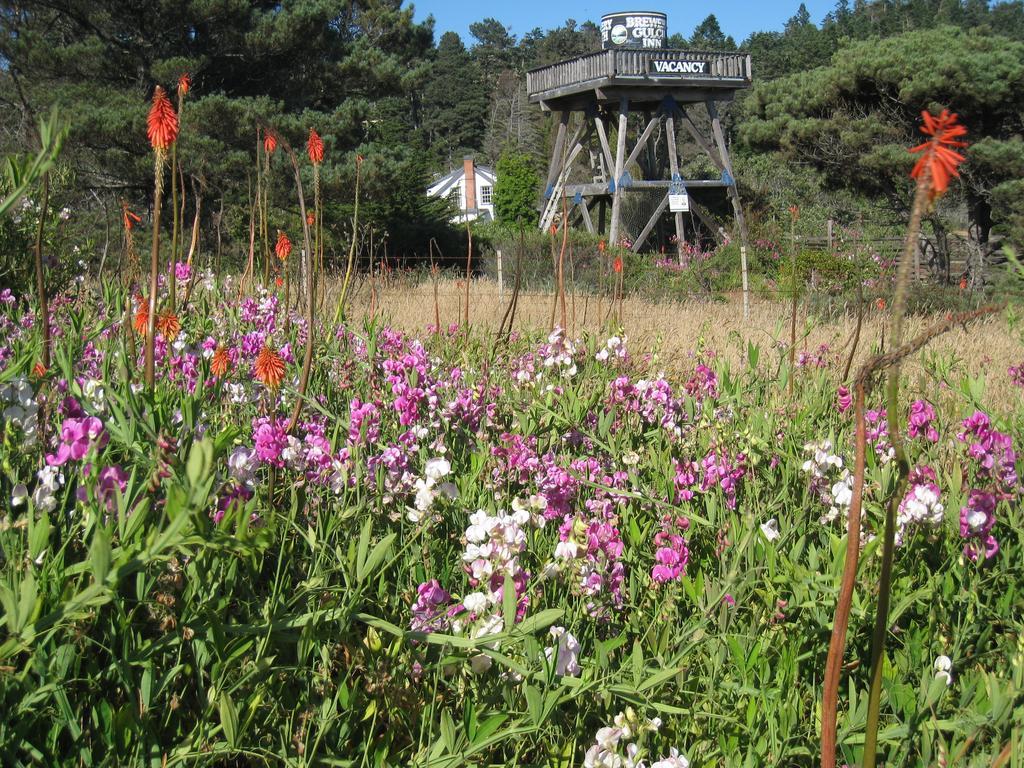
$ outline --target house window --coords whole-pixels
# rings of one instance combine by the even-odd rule
[[[459,208],[461,205],[461,190],[459,186],[455,186],[449,193],[448,198],[450,202],[455,208]]]
[[[492,186],[488,185],[482,185],[480,189],[480,200],[481,204],[486,205],[490,205],[492,202]]]

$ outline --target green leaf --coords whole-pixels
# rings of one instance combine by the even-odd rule
[[[524,619],[520,624],[516,625],[516,631],[521,634],[532,634],[538,631],[545,629],[560,619],[564,614],[564,610],[551,608],[553,609],[546,609]]]
[[[105,529],[97,525],[93,538],[90,554],[90,564],[95,581],[100,584],[104,583],[110,570],[111,556],[111,549],[109,539]]]
[[[238,728],[238,716],[236,707],[229,693],[225,691],[221,693],[219,700],[219,712],[225,738],[229,746],[233,748],[237,746]]]

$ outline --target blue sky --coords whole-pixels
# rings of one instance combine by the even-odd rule
[[[795,13],[800,4],[799,0],[780,2],[749,0],[721,0],[715,3],[616,2],[612,0],[520,0],[496,3],[474,3],[455,0],[417,0],[413,3],[416,21],[423,21],[429,14],[435,17],[435,41],[444,32],[450,30],[458,32],[467,44],[471,43],[468,28],[471,23],[492,16],[510,28],[517,38],[538,26],[545,30],[561,25],[566,19],[573,18],[579,23],[588,20],[598,23],[602,14],[624,10],[645,10],[666,12],[669,34],[676,32],[687,35],[711,12],[716,15],[724,32],[734,37],[738,44],[753,31],[781,29],[786,20]],[[814,22],[819,23],[835,6],[834,0],[807,0],[806,5]]]

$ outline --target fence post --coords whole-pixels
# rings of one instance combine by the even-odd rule
[[[497,268],[497,275],[499,298],[503,298],[503,281],[502,258],[502,251],[499,249],[496,250]]]

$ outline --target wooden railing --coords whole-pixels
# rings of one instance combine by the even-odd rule
[[[649,78],[660,81],[671,80],[698,80],[704,83],[719,81],[726,85],[743,87],[751,83],[752,76],[750,55],[742,52],[716,52],[658,49],[619,49],[601,51],[527,71],[527,90],[530,96],[550,91],[596,81],[621,79],[633,80]],[[668,59],[690,62],[708,62],[707,72],[698,74],[653,74],[651,61]]]

